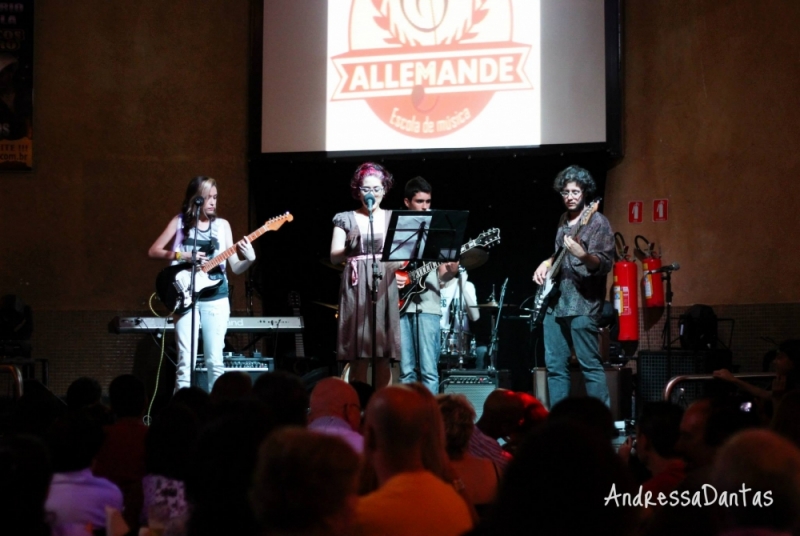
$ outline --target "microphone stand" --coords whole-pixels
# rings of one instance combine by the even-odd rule
[[[372,338],[372,365],[371,378],[373,389],[378,390],[377,381],[377,317],[378,285],[382,276],[379,272],[375,249],[374,232],[374,201],[373,206],[368,208],[369,214],[369,245],[372,255],[372,282],[371,289],[372,311],[371,336]]]
[[[491,372],[496,371],[496,359],[498,338],[497,335],[500,320],[502,316],[502,310],[506,288],[508,281],[507,277],[501,289],[501,294],[498,308],[498,312],[492,332],[490,344],[487,354],[489,355],[490,361],[488,369]]]
[[[201,197],[195,198],[195,229],[192,252],[192,260],[190,284],[191,308],[191,329],[190,362],[190,386],[194,388],[195,384],[196,350],[196,309],[197,296],[195,293],[195,281],[197,270],[197,239],[199,231],[199,214],[205,199]]]
[[[671,328],[671,304],[673,297],[671,285],[671,278],[672,270],[662,272],[661,276],[662,280],[666,282],[666,289],[665,293],[666,309],[665,337],[666,347],[666,361],[667,377],[672,379],[672,368],[671,351],[672,347]]]

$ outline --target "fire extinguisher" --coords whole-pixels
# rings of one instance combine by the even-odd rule
[[[639,341],[638,288],[638,270],[633,258],[628,255],[629,249],[620,233],[615,233],[616,251],[616,261],[613,267],[613,291],[614,307],[618,314],[619,333],[618,341]]]
[[[655,243],[651,243],[644,236],[636,235],[635,242],[636,249],[643,258],[641,259],[643,272],[642,284],[644,303],[644,307],[664,307],[664,294],[663,282],[660,275],[652,273],[662,267],[661,254],[655,252]],[[645,249],[642,249],[639,244],[640,239],[646,243]]]

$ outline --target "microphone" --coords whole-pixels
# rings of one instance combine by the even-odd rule
[[[203,205],[205,200],[204,199],[203,197],[196,197],[194,201],[194,204],[199,207]]]
[[[364,200],[366,204],[369,211],[372,211],[375,201],[375,196],[370,192],[364,196]]]
[[[680,270],[680,264],[676,262],[669,265],[660,268],[655,270],[648,270],[648,273],[652,274],[657,273],[662,273],[676,271]]]

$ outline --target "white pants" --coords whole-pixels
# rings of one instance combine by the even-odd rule
[[[224,339],[230,314],[230,306],[228,297],[211,301],[198,301],[196,307],[196,314],[199,318],[195,323],[195,348],[197,349],[198,330],[202,327],[203,339],[203,353],[208,373],[208,389],[210,393],[216,379],[224,373],[223,357]],[[192,320],[189,312],[182,315],[175,315],[175,334],[178,351],[178,360],[176,376],[176,390],[185,387],[189,387],[191,382],[191,341],[190,336]]]

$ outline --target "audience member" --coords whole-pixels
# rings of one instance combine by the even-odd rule
[[[511,454],[503,449],[497,440],[501,438],[505,440],[517,431],[524,417],[523,401],[512,391],[505,389],[496,389],[490,393],[484,403],[482,415],[475,425],[468,447],[469,453],[477,457],[490,459],[498,465],[502,472],[512,458]]]
[[[360,455],[363,451],[363,436],[359,433],[361,421],[361,405],[356,390],[346,382],[338,378],[330,377],[319,381],[312,392],[310,398],[310,408],[308,418],[310,430],[330,435],[338,436],[346,442]]]
[[[800,450],[791,442],[768,430],[746,430],[735,435],[720,448],[711,472],[711,483],[718,495],[716,509],[720,534],[725,535],[757,534],[765,536],[795,533],[800,527]],[[718,498],[725,493],[728,505],[721,505]]]
[[[125,508],[123,514],[126,522],[132,529],[138,527],[143,500],[142,493],[142,479],[145,474],[145,439],[148,430],[142,421],[147,404],[147,398],[144,383],[134,375],[127,374],[116,377],[109,386],[109,402],[116,419],[112,425],[105,427],[105,439],[94,461],[93,471],[95,475],[106,478],[118,486],[123,493]]]
[[[250,503],[256,519],[264,534],[349,536],[352,532],[357,499],[356,490],[356,478],[359,466],[359,456],[340,438],[296,427],[285,427],[274,432],[260,447],[255,475],[250,493]]]
[[[49,454],[45,445],[40,439],[32,436],[21,436],[8,435],[0,437],[0,521],[5,530],[12,530],[15,536],[50,536],[51,532],[46,520],[45,506],[52,474]]]
[[[143,507],[140,519],[146,526],[151,508],[160,509],[162,519],[167,518],[172,526],[184,526],[188,518],[188,505],[185,493],[185,482],[189,474],[190,462],[189,454],[195,447],[200,427],[199,419],[189,408],[180,403],[170,403],[160,414],[155,417],[145,440],[145,475],[142,480],[143,496]]]
[[[614,424],[613,416],[609,408],[597,398],[586,396],[578,396],[564,399],[552,408],[548,417],[549,422],[569,422],[580,423],[595,430],[598,434],[612,441],[620,434]]]
[[[471,514],[467,504],[454,488],[426,469],[423,461],[426,436],[432,433],[430,408],[420,393],[407,386],[390,386],[376,392],[367,408],[364,433],[366,460],[374,467],[379,485],[378,490],[358,500],[355,535],[407,535],[411,534],[440,535],[459,535],[472,528]]]
[[[266,408],[274,414],[275,423],[277,426],[288,425],[305,426],[307,422],[307,417],[309,402],[309,395],[300,377],[285,371],[275,371],[266,373],[257,378],[253,387],[253,394],[264,404]]]
[[[515,392],[515,395],[522,401],[523,409],[523,416],[518,427],[509,434],[507,443],[502,447],[507,451],[513,455],[521,444],[534,429],[546,422],[548,415],[548,411],[538,399],[532,395],[524,392]]]
[[[234,534],[238,536],[255,535],[258,531],[257,524],[249,506],[248,495],[255,467],[259,445],[274,427],[273,416],[260,402],[253,400],[243,400],[229,407],[229,411],[207,425],[201,432],[192,454],[189,475],[186,480],[186,493],[191,505],[191,510],[188,528],[188,536],[218,536],[222,534]]]
[[[48,435],[50,451],[53,458],[54,473],[45,507],[52,520],[51,527],[55,533],[67,533],[75,527],[83,527],[90,525],[95,529],[106,527],[106,507],[111,507],[123,512],[123,496],[119,488],[107,479],[95,476],[90,467],[103,442],[103,430],[97,422],[83,415],[74,414],[63,417],[53,424]]]
[[[678,406],[665,401],[647,403],[643,408],[636,423],[636,432],[635,439],[636,449],[634,454],[652,475],[641,487],[644,492],[651,492],[654,498],[661,492],[667,497],[685,478],[685,463],[675,449],[680,433],[680,424],[684,411]],[[620,448],[619,452],[624,462],[632,455],[633,441],[631,437]]]
[[[202,425],[208,422],[211,416],[211,411],[212,407],[209,393],[198,387],[186,387],[180,389],[174,393],[169,403],[172,404],[182,404],[190,409],[197,417]]]
[[[635,509],[623,505],[621,498],[608,500],[612,494],[634,493],[634,489],[623,463],[614,452],[606,435],[580,422],[572,420],[555,420],[536,429],[523,444],[508,468],[501,483],[495,507],[486,528],[478,533],[509,536],[519,535],[556,536],[566,535],[575,536],[603,534],[623,536],[632,534],[636,523]]]
[[[67,389],[65,400],[69,411],[81,411],[93,405],[101,403],[102,397],[102,388],[100,384],[96,379],[89,377],[80,377],[72,382]]]
[[[242,399],[251,393],[252,389],[252,378],[247,372],[234,370],[225,372],[215,381],[210,394],[210,401],[212,405],[218,407],[226,403]]]
[[[777,407],[770,426],[773,431],[794,442],[796,446],[800,447],[800,414],[800,391],[795,390],[786,394],[781,400]]]
[[[445,428],[446,449],[450,462],[463,483],[466,496],[482,518],[495,497],[500,476],[500,470],[496,462],[486,458],[479,458],[472,455],[467,450],[470,438],[474,430],[475,411],[468,399],[462,394],[444,394],[437,397]]]
[[[774,401],[778,400],[787,393],[800,388],[800,339],[793,339],[780,342],[776,355],[772,362],[776,375],[771,390],[766,390],[738,378],[727,369],[721,369],[713,372],[714,377],[730,383],[734,385],[743,391],[765,401]]]

